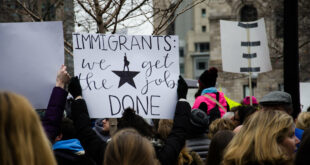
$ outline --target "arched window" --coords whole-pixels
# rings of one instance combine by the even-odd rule
[[[246,5],[242,7],[240,11],[240,18],[241,22],[245,22],[254,21],[258,19],[258,16],[256,8],[252,5]]]

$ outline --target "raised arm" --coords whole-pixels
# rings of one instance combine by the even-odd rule
[[[48,137],[51,142],[53,142],[58,134],[59,134],[61,121],[62,119],[65,106],[66,100],[68,93],[64,88],[67,83],[69,82],[70,78],[70,77],[66,70],[66,66],[62,65],[60,69],[57,74],[56,81],[56,85],[53,89],[52,94],[51,94],[47,109],[43,118],[42,121],[43,126]]]
[[[106,147],[106,143],[101,140],[96,133],[92,130],[90,118],[88,113],[87,106],[85,101],[82,97],[82,92],[78,77],[73,77],[70,82],[68,90],[69,90],[70,94],[74,97],[74,101],[71,105],[71,113],[74,124],[77,131],[78,137],[87,154],[95,160],[97,164],[103,164],[103,162],[104,152]]]
[[[186,101],[186,97],[188,89],[188,87],[184,79],[180,76],[178,83],[178,87],[177,92],[179,101],[177,102],[174,119],[174,122],[172,130],[168,137],[164,146],[161,150],[157,152],[157,156],[162,165],[165,165],[176,164],[179,154],[182,148],[184,147],[186,138],[190,123],[190,117],[191,109],[190,104]]]

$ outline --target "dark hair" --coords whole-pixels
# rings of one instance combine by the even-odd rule
[[[125,128],[132,128],[138,131],[142,136],[149,137],[153,137],[154,134],[152,126],[149,125],[141,116],[137,115],[133,109],[129,108],[128,108],[124,110],[122,118],[118,119],[118,124],[117,126],[118,130]]]
[[[73,124],[73,121],[71,119],[67,118],[63,118],[61,123],[60,130],[59,134],[62,134],[62,140],[66,140],[76,138],[76,130]]]
[[[206,162],[207,165],[220,165],[221,162],[223,158],[223,153],[226,147],[232,139],[234,135],[234,134],[232,131],[228,130],[220,130],[222,131],[218,131],[214,136],[211,141]]]
[[[238,108],[238,112],[240,124],[242,124],[249,116],[255,112],[256,112],[257,109],[253,106],[241,105],[243,106],[239,106]]]
[[[303,136],[301,141],[300,146],[296,154],[295,160],[294,164],[297,165],[308,165],[310,161],[309,152],[310,154],[310,128],[309,128],[304,131]]]

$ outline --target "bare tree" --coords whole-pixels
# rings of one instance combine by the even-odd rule
[[[183,13],[198,4],[206,0],[196,0],[192,3],[188,5],[177,14],[176,11],[183,0],[163,1],[163,3],[168,3],[164,9],[155,3],[161,3],[155,0],[153,2],[145,0],[133,0],[129,1],[123,0],[75,0],[75,5],[79,5],[76,10],[76,14],[81,16],[77,21],[77,25],[83,28],[86,32],[93,31],[100,33],[104,33],[108,32],[115,33],[117,29],[128,28],[136,27],[148,22],[152,24],[154,28],[153,34],[160,34],[167,29],[171,23],[175,20],[177,16]],[[155,27],[154,22],[153,24],[155,18],[160,23]],[[131,21],[138,17],[140,18],[133,21]]]
[[[310,30],[309,32],[310,24],[310,10],[309,12],[310,5],[310,1],[306,0],[298,0],[298,23],[299,47],[299,51],[300,81],[309,81],[310,69],[308,66],[310,65],[310,57],[309,59],[310,53],[309,54],[310,47]],[[276,64],[283,62],[283,30],[284,26],[283,22],[284,18],[283,0],[278,1],[269,1],[268,9],[265,15],[273,19],[275,24],[275,28],[274,33],[269,33],[269,47],[272,53],[271,57],[272,63]]]

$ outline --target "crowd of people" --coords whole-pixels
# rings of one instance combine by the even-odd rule
[[[41,121],[29,102],[23,96],[10,92],[0,92],[0,165],[7,165],[71,165],[181,165],[298,165],[304,165],[309,163],[310,137],[310,112],[301,112],[295,121],[290,115],[293,111],[291,95],[280,91],[272,91],[258,101],[254,96],[244,98],[240,106],[231,106],[226,100],[224,93],[216,89],[217,69],[213,68],[208,69],[200,76],[198,81],[199,85],[192,108],[186,99],[188,87],[184,79],[180,76],[178,82],[177,92],[178,100],[176,106],[174,118],[170,120],[164,119],[153,119],[151,123],[136,114],[135,110],[130,108],[125,109],[121,118],[117,119],[117,130],[115,134],[110,131],[110,119],[106,118],[98,119],[91,119],[88,114],[87,103],[83,98],[81,85],[77,77],[71,77],[66,70],[66,66],[61,66],[56,78],[56,84],[52,91],[46,111]],[[73,97],[70,106],[70,112],[65,112],[68,93]]]

